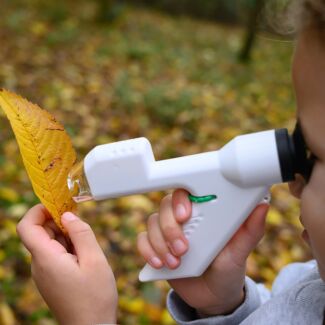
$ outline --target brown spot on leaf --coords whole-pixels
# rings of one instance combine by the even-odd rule
[[[63,126],[62,128],[54,127],[49,127],[44,130],[51,130],[64,131]]]
[[[55,157],[45,169],[44,172],[47,172],[53,168],[57,162],[63,160],[59,157],[56,158]]]

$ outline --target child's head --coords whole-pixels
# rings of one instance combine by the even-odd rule
[[[302,0],[300,6],[300,15],[299,31],[292,69],[293,83],[296,96],[297,106],[297,114],[307,146],[316,157],[315,164],[310,178],[307,184],[302,187],[298,180],[290,186],[292,192],[301,199],[301,221],[307,231],[309,239],[308,240],[319,266],[321,276],[325,281],[325,0]]]

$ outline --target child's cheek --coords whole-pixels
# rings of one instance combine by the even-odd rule
[[[304,227],[307,230],[311,248],[313,254],[318,263],[321,275],[323,274],[322,278],[325,280],[325,202],[319,197],[318,192],[312,186],[311,181],[304,189],[301,196],[301,219]]]

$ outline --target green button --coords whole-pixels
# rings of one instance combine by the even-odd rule
[[[188,196],[190,201],[193,202],[198,203],[202,203],[210,201],[215,199],[218,197],[215,195],[197,196],[196,196],[189,194]]]

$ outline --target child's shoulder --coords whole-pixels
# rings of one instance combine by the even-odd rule
[[[290,289],[297,284],[301,282],[307,282],[311,280],[316,280],[320,278],[318,271],[316,260],[312,260],[307,262],[303,263],[298,262],[289,264],[282,269],[274,281],[272,287],[272,296],[275,296],[281,293]]]
[[[285,267],[279,274],[274,283],[270,299],[254,311],[242,324],[262,324],[266,325],[277,324],[321,324],[324,316],[325,284],[319,274],[317,265],[315,261],[311,261],[306,263],[292,263]]]

